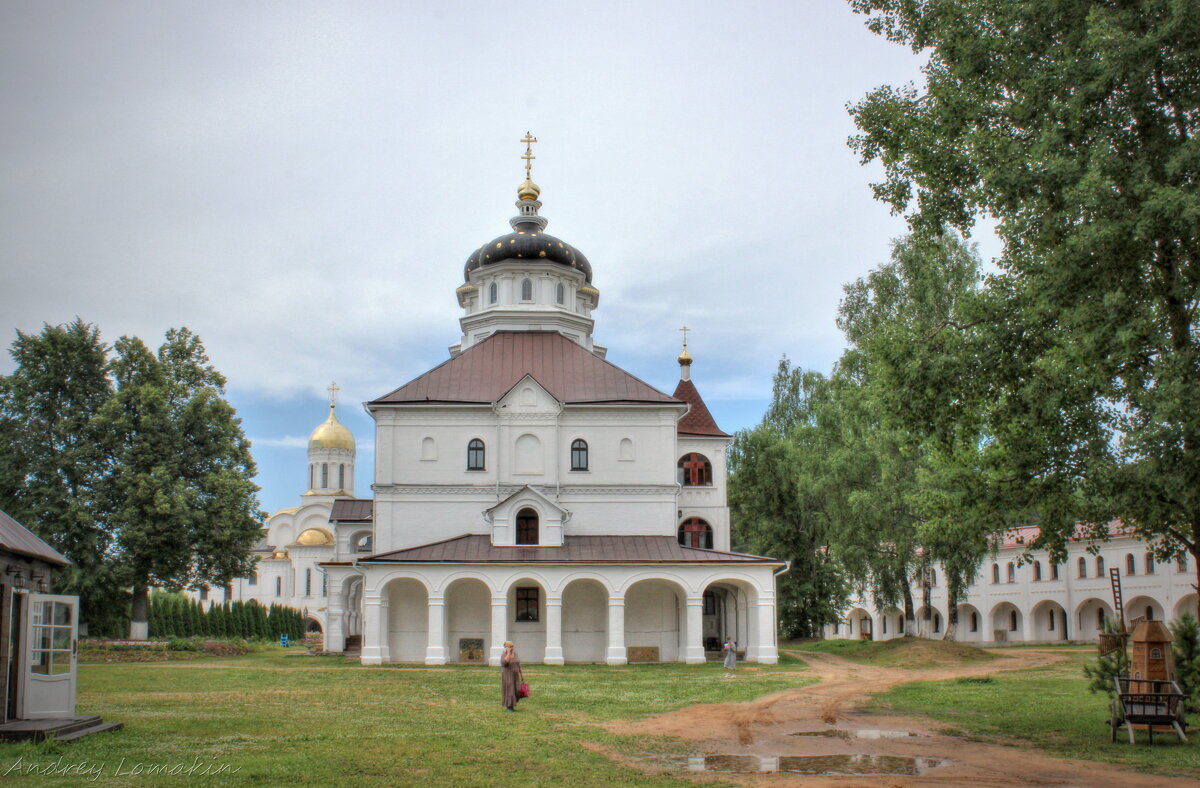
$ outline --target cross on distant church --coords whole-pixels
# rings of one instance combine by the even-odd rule
[[[531,132],[527,131],[527,135],[520,141],[526,143],[526,153],[520,157],[525,160],[525,167],[528,181],[531,177],[531,166],[532,160],[536,158],[532,153],[532,144],[539,141],[531,135]]]
[[[330,404],[332,408],[336,403],[337,392],[341,389],[335,382],[331,382],[331,383],[327,390],[328,390],[330,397]]]
[[[686,350],[687,344],[687,334],[691,329],[685,325],[679,329],[683,335],[683,346]]]

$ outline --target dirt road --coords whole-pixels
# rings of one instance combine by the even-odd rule
[[[746,703],[698,705],[630,723],[614,723],[608,728],[622,734],[669,736],[696,742],[695,752],[762,757],[753,760],[771,766],[776,756],[829,756],[846,755],[889,756],[938,759],[944,762],[918,775],[806,775],[779,773],[715,773],[711,776],[746,785],[853,786],[903,788],[926,786],[966,786],[1009,788],[1020,786],[1086,786],[1090,788],[1146,788],[1197,787],[1197,781],[1142,775],[1111,764],[1055,758],[1029,750],[981,743],[937,733],[937,723],[931,720],[869,715],[856,710],[866,699],[903,683],[983,675],[1044,666],[1064,658],[1058,654],[1033,650],[998,650],[996,661],[959,666],[924,669],[885,668],[852,663],[835,656],[807,652],[796,655],[808,663],[820,681],[810,686],[773,693]],[[857,738],[858,731],[903,731],[914,735],[898,738]],[[841,730],[841,736],[795,736],[799,733],[826,731]],[[703,771],[694,775],[703,781]]]

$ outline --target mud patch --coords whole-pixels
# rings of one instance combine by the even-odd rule
[[[863,754],[829,755],[779,756],[706,754],[688,757],[681,765],[690,771],[737,773],[785,773],[815,775],[887,775],[920,776],[930,769],[945,763],[945,759],[901,756]]]
[[[875,740],[884,739],[902,739],[916,737],[921,734],[900,730],[868,729],[826,729],[822,730],[793,732],[791,736],[802,737],[836,738],[848,740],[857,739]]]

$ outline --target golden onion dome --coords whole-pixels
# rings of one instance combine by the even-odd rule
[[[329,416],[326,421],[317,427],[310,436],[308,449],[339,449],[354,452],[356,447],[355,440],[350,430],[340,423],[336,417],[336,406],[331,404]]]
[[[693,360],[687,350],[686,345],[678,357],[678,363],[682,366],[688,366],[692,364]]]
[[[540,188],[528,178],[521,184],[518,190],[518,196],[520,200],[529,201],[533,201],[537,200],[540,193]]]
[[[315,528],[310,528],[302,532],[297,539],[297,544],[307,546],[324,546],[333,544],[333,538],[331,534],[323,529]]]

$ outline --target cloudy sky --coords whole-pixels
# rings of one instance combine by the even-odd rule
[[[843,345],[833,321],[842,285],[882,262],[905,225],[870,197],[877,170],[861,167],[845,142],[854,129],[844,107],[878,85],[919,79],[919,57],[870,33],[844,2],[448,2],[80,2],[5,0],[0,12],[0,327],[5,345],[20,331],[79,318],[99,324],[107,341],[133,333],[156,345],[169,326],[188,326],[202,337],[254,444],[266,509],[294,505],[305,483],[304,446],[309,431],[325,417],[325,387],[334,379],[341,387],[339,413],[360,439],[358,495],[370,495],[373,425],[360,406],[444,360],[459,336],[454,294],[470,251],[507,229],[523,167],[519,139],[530,129],[538,138],[534,168],[550,230],[588,255],[602,296],[595,335],[614,362],[669,393],[678,378],[679,325],[689,325],[696,382],[727,432],[757,423],[769,396],[771,373],[782,354],[803,366],[827,371]],[[996,253],[994,239],[979,237],[985,258]]]

